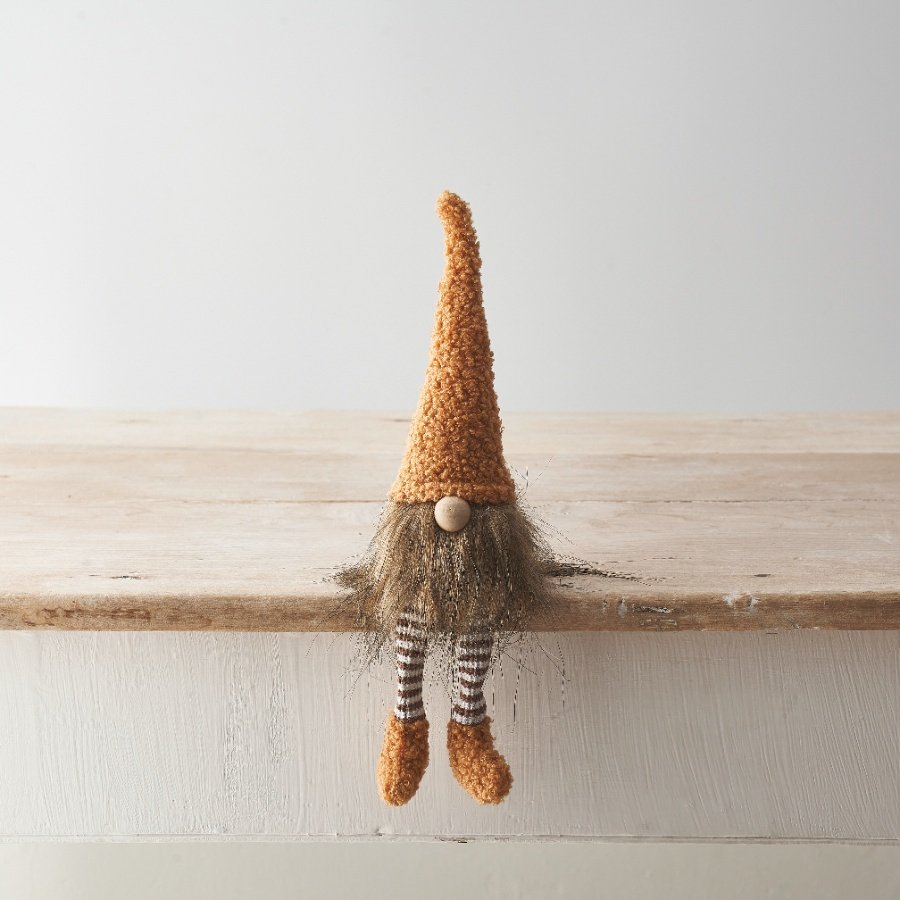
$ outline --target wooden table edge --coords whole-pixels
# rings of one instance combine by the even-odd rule
[[[631,590],[626,591],[592,589],[560,594],[552,607],[536,615],[529,630],[537,632],[600,631],[764,631],[797,629],[900,630],[900,590],[860,592],[821,592],[798,595],[759,592],[682,594],[663,590]],[[0,593],[0,630],[183,631],[347,632],[360,630],[354,610],[341,595],[266,595],[202,593],[187,595],[163,594],[134,596],[102,594],[76,596]]]

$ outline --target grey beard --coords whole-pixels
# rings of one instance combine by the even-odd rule
[[[452,533],[442,530],[434,520],[434,502],[407,504],[388,501],[383,509],[377,530],[363,559],[338,571],[335,581],[352,592],[344,601],[356,605],[358,627],[368,634],[368,643],[373,655],[388,641],[400,617],[408,610],[422,619],[428,642],[447,645],[461,635],[491,631],[500,645],[512,636],[528,630],[532,617],[550,606],[552,586],[547,576],[553,572],[557,562],[544,536],[517,501],[501,504],[472,504],[472,518],[462,530]]]

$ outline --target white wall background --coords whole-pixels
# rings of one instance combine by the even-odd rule
[[[443,245],[432,203],[446,186],[471,200],[483,245],[488,313],[497,357],[497,384],[503,409],[740,411],[895,407],[899,405],[900,158],[900,5],[854,0],[519,2],[132,2],[7,0],[0,8],[0,403],[132,407],[413,408],[425,364]]]

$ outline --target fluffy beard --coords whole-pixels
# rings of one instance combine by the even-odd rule
[[[403,504],[388,500],[366,555],[358,562],[340,569],[334,579],[352,593],[341,602],[356,604],[358,628],[364,633],[370,661],[389,640],[400,616],[409,609],[423,617],[428,643],[448,649],[457,636],[483,630],[493,633],[497,649],[528,630],[532,615],[549,611],[552,592],[548,575],[558,573],[559,565],[541,531],[516,501],[502,504],[472,504],[470,522],[457,533],[444,532],[434,520],[434,502]]]

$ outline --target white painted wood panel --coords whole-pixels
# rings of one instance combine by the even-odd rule
[[[449,702],[433,684],[427,695],[432,725],[432,763],[417,797],[405,809],[388,809],[378,799],[372,775],[392,686],[386,667],[352,684],[352,634],[59,632],[0,633],[0,836],[377,836],[549,836],[900,840],[900,632],[603,633],[538,636],[550,655],[562,654],[565,681],[548,655],[527,647],[518,684],[515,660],[509,658],[488,692],[499,741],[517,776],[512,795],[499,809],[474,805],[449,776],[442,742]]]

